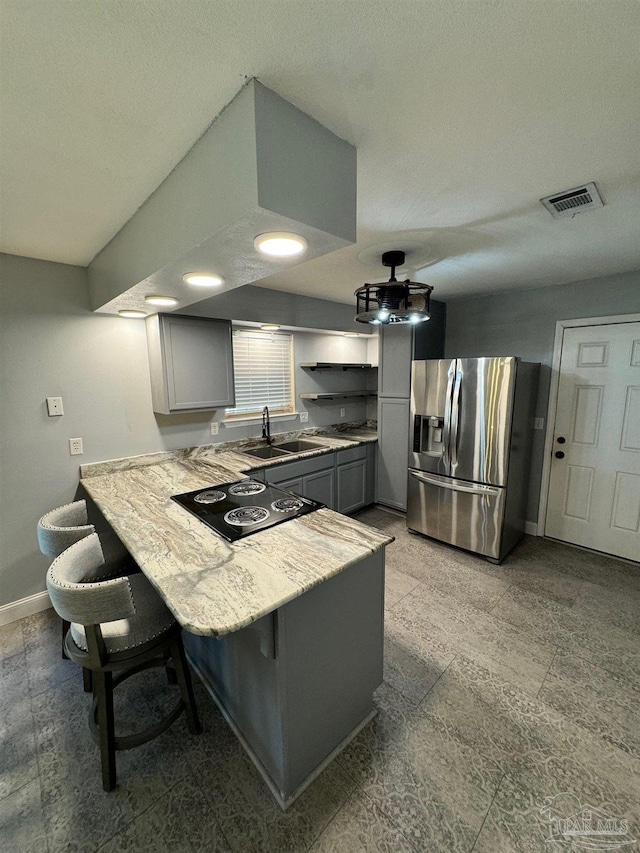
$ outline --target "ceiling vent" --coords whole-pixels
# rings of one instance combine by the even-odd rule
[[[594,183],[588,183],[541,199],[541,202],[554,218],[560,218],[573,217],[577,214],[605,206]]]

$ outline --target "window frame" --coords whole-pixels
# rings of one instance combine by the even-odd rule
[[[276,338],[286,338],[288,342],[288,350],[290,385],[290,399],[287,407],[280,406],[276,407],[269,405],[268,401],[261,404],[256,403],[256,408],[242,411],[235,411],[236,407],[225,408],[225,421],[238,421],[255,419],[260,417],[265,405],[269,407],[270,415],[277,416],[295,415],[296,411],[295,404],[295,375],[294,352],[294,334],[287,331],[268,331],[235,325],[232,329],[232,350],[235,336],[245,334],[256,337],[266,341]],[[237,403],[236,382],[238,373],[234,360],[234,392]]]

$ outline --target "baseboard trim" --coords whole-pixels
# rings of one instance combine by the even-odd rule
[[[34,614],[51,608],[51,602],[47,592],[43,591],[7,604],[0,606],[0,627]]]
[[[538,535],[538,527],[537,523],[529,521],[525,521],[525,534],[536,536]]]

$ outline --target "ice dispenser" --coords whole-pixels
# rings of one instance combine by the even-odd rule
[[[414,415],[414,429],[413,452],[424,453],[434,456],[441,456],[444,451],[443,438],[444,422],[444,418],[436,416],[424,415],[426,416]]]

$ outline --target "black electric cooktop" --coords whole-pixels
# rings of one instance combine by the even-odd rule
[[[189,492],[172,496],[174,500],[226,539],[231,542],[321,508],[324,504],[297,495],[253,479],[246,479],[231,483],[202,488]]]

